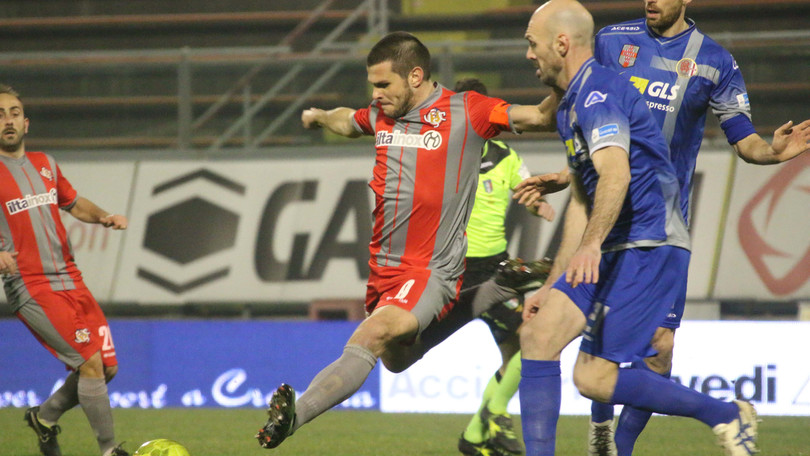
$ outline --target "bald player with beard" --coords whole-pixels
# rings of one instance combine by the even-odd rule
[[[536,65],[538,77],[562,97],[557,112],[557,130],[566,147],[572,183],[572,198],[567,211],[562,242],[547,283],[526,302],[521,340],[523,359],[520,393],[524,440],[528,455],[549,456],[555,453],[556,425],[559,415],[561,387],[559,358],[563,349],[580,334],[584,337],[574,369],[574,382],[582,395],[600,402],[626,405],[658,413],[692,417],[712,427],[727,455],[740,456],[756,453],[757,417],[752,405],[742,401],[724,402],[670,381],[648,370],[618,368],[621,363],[637,361],[670,309],[675,297],[685,288],[689,256],[689,239],[681,209],[680,188],[669,154],[667,142],[640,93],[625,79],[595,62],[591,45],[594,22],[584,6],[572,0],[553,0],[536,9],[524,34],[530,45],[526,57]]]

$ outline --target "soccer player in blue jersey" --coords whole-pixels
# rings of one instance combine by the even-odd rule
[[[529,44],[527,56],[536,66],[538,77],[562,96],[557,113],[557,129],[566,147],[572,183],[572,198],[567,210],[563,239],[548,281],[532,299],[527,300],[521,337],[523,360],[520,394],[524,438],[528,456],[554,455],[556,427],[560,403],[560,351],[581,333],[583,340],[574,370],[574,382],[582,395],[601,402],[627,405],[664,414],[693,417],[713,428],[728,456],[747,455],[756,451],[756,415],[751,405],[743,401],[724,402],[677,384],[645,369],[619,369],[620,363],[638,360],[678,294],[685,291],[689,254],[689,239],[680,204],[680,190],[664,136],[639,93],[623,78],[599,65],[593,58],[591,43],[594,21],[582,5],[573,0],[553,0],[536,9],[525,33]]]
[[[718,118],[729,142],[741,158],[750,163],[761,164],[779,163],[793,158],[807,150],[810,137],[810,120],[795,126],[789,121],[775,131],[773,143],[769,144],[756,133],[752,125],[748,97],[742,75],[734,59],[724,48],[697,29],[693,20],[685,17],[685,9],[691,0],[645,0],[645,17],[605,27],[595,37],[595,57],[597,62],[620,73],[631,82],[642,95],[669,144],[673,163],[680,185],[681,206],[685,220],[689,221],[689,205],[696,160],[703,137],[706,114],[710,107]],[[638,436],[651,416],[651,412],[628,407],[624,408],[617,426],[614,446],[612,434],[613,406],[594,402],[590,427],[589,454],[603,456],[630,456]],[[675,301],[672,310],[653,337],[653,346],[657,354],[634,363],[634,367],[651,370],[666,377],[670,376],[675,329],[679,327],[685,304],[685,294],[680,294]],[[533,177],[528,183],[540,186],[538,196],[551,192],[544,187],[552,184],[564,188],[568,179],[565,173]]]

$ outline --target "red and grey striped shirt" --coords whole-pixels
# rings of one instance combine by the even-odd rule
[[[355,128],[364,134],[375,136],[376,161],[370,186],[375,194],[374,224],[370,250],[370,267],[394,266],[424,268],[445,272],[451,278],[463,273],[466,248],[465,230],[474,201],[483,143],[500,132],[511,128],[508,112],[509,105],[501,99],[487,97],[471,91],[456,94],[438,84],[425,101],[399,119],[388,118],[376,104],[356,112],[353,119]]]
[[[47,286],[56,291],[75,289],[77,284],[81,283],[81,274],[74,262],[72,249],[58,211],[59,207],[68,211],[77,201],[77,193],[61,172],[53,157],[41,152],[27,152],[22,158],[0,157],[0,200],[4,217],[0,221],[0,251],[18,251],[16,259],[19,273],[4,277],[4,287],[8,301],[15,310],[28,296],[30,287]]]

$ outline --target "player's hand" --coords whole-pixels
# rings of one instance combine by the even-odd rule
[[[582,245],[575,253],[569,262],[566,272],[566,282],[570,284],[574,288],[582,283],[587,284],[598,283],[599,277],[599,266],[601,259],[601,250],[599,246],[594,246]]]
[[[549,194],[558,192],[568,187],[570,183],[570,174],[567,172],[551,173],[529,177],[517,185],[512,198],[518,200],[518,203],[530,208],[544,196]]]
[[[774,133],[771,147],[780,161],[785,161],[793,158],[810,149],[810,120],[807,120],[797,125],[793,125],[793,121],[789,121],[777,129]]]
[[[524,303],[523,315],[522,315],[524,322],[529,320],[536,315],[540,307],[545,300],[552,285],[548,284],[541,287],[533,294],[527,297]]]
[[[318,120],[325,114],[324,110],[312,107],[303,111],[301,117],[302,124],[305,128],[310,129],[320,128],[321,124]]]
[[[531,207],[527,207],[527,210],[536,216],[542,217],[544,219],[548,221],[553,221],[555,217],[555,211],[553,207],[546,201],[543,199],[538,200]]]
[[[18,252],[14,251],[11,252],[7,251],[0,251],[0,274],[14,274],[18,272],[18,269],[16,261],[16,257],[18,256]]]
[[[124,230],[127,228],[128,222],[127,218],[125,216],[117,214],[113,214],[105,216],[99,219],[99,223],[108,228],[111,228],[115,230]]]

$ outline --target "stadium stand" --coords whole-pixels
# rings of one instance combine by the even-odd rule
[[[474,75],[486,80],[494,95],[519,103],[534,102],[546,93],[525,65],[522,35],[526,19],[537,5],[525,1],[473,2],[463,12],[453,13],[430,6],[434,2],[334,1],[300,0],[267,2],[236,0],[225,3],[142,1],[136,2],[92,0],[73,2],[10,0],[4,3],[5,17],[0,20],[5,42],[0,80],[23,87],[29,109],[48,130],[37,134],[33,146],[51,149],[124,148],[200,148],[286,144],[312,140],[312,135],[303,135],[290,107],[304,95],[317,105],[364,105],[368,99],[362,60],[367,46],[358,40],[389,30],[409,30],[424,37],[436,54],[439,80],[448,85],[460,75]],[[771,119],[799,118],[810,93],[810,84],[803,76],[810,60],[810,34],[796,25],[795,18],[810,14],[810,3],[798,0],[706,0],[691,5],[690,12],[701,28],[731,50],[745,72],[757,125],[765,135],[773,130]],[[585,2],[594,14],[597,26],[639,16],[638,1],[591,0]],[[706,137],[716,137],[720,129],[710,118]],[[250,120],[239,121],[246,112],[251,114]],[[323,86],[308,94],[315,83]],[[318,80],[328,73],[328,82]]]

